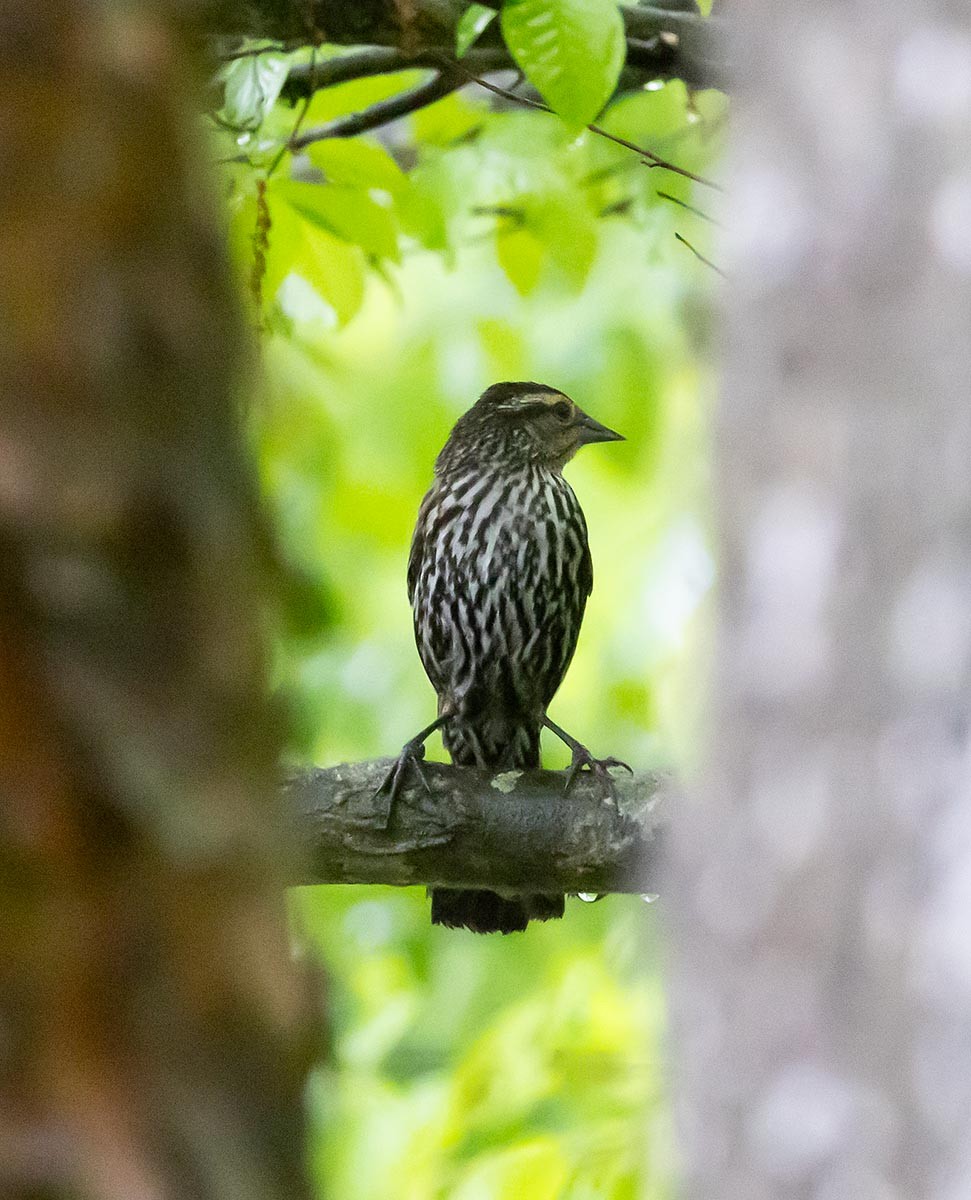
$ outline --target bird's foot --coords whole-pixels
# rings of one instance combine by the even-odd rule
[[[633,771],[629,764],[613,757],[595,758],[586,747],[578,744],[573,748],[571,765],[567,770],[565,790],[569,790],[580,772],[585,769],[599,781],[604,803],[616,807],[616,795],[613,777],[610,773],[610,768],[621,767],[633,776]]]
[[[410,772],[416,775],[425,792],[431,795],[431,788],[421,764],[425,757],[425,748],[423,739],[416,738],[405,743],[396,759],[374,794],[373,798],[376,804],[384,802],[377,817],[382,829],[389,826],[397,800]]]

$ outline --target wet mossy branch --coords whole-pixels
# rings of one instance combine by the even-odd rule
[[[324,768],[309,768],[292,774],[283,786],[304,853],[293,884],[354,883],[463,887],[560,892],[646,892],[658,890],[661,841],[671,790],[669,778],[652,772],[616,778],[617,805],[605,803],[595,780],[582,774],[566,793],[562,771],[497,772],[429,763],[422,767],[430,789],[427,793],[415,776],[397,799],[388,822],[388,797],[375,795],[393,760],[383,759]]]
[[[282,93],[294,100],[340,81],[424,66],[437,66],[454,55],[457,24],[468,5],[467,0],[370,0],[352,5],[334,0],[258,0],[247,4],[232,0],[211,0],[202,10],[206,32],[220,43],[232,43],[234,39],[256,38],[288,48],[325,44],[356,48],[335,66],[333,60],[316,72],[295,66]],[[626,66],[620,81],[620,91],[634,90],[653,78],[680,78],[692,88],[725,87],[728,79],[722,23],[672,2],[671,7],[664,5],[621,4],[627,40]],[[498,21],[485,31],[472,50],[474,71],[514,69],[516,65],[502,39]]]

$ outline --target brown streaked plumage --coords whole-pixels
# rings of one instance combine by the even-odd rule
[[[583,511],[561,470],[583,444],[623,439],[585,414],[563,392],[534,382],[493,384],[457,422],[436,462],[434,482],[421,504],[408,562],[408,588],[420,658],[437,694],[442,738],[454,764],[507,769],[540,766],[540,730],[545,724],[566,739],[574,751],[574,764],[601,766],[580,745],[549,723],[545,713],[572,659],[592,581],[592,566]],[[562,916],[564,897],[539,894],[502,896],[494,892],[433,889],[432,922],[482,932],[523,930],[530,920]],[[399,767],[420,757],[425,731],[402,751]]]

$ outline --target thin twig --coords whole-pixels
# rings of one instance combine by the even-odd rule
[[[227,63],[250,57],[257,57],[267,53],[276,52],[285,52],[282,43],[276,42],[261,46],[233,52],[219,56],[219,61]]]
[[[718,191],[724,191],[721,185],[716,182],[675,164],[663,158],[655,153],[609,131],[598,125],[592,123],[586,127],[601,136],[638,154],[652,167],[663,169],[680,175],[702,185]]]
[[[709,138],[724,123],[725,115],[721,114],[716,118],[707,118],[687,123],[677,131],[665,137],[662,143],[665,147],[675,145],[692,136],[699,136],[704,139]],[[590,172],[584,179],[583,183],[590,183],[635,170],[640,164],[630,158],[625,159],[605,165]]]
[[[671,162],[653,152],[611,132],[594,123],[590,123],[585,127],[590,131],[628,149],[641,156],[650,166],[666,170],[690,179],[695,182],[718,191],[724,190],[718,183]],[[521,105],[549,113],[553,111],[548,105],[517,94],[490,82],[465,70],[461,63],[453,64],[471,80],[491,92]]]
[[[552,109],[544,103],[515,93],[498,85],[492,83],[468,71],[461,63],[455,64],[467,77],[469,82],[473,82],[493,93],[521,105],[552,114]]]
[[[495,204],[497,205],[474,205],[469,211],[471,216],[492,216],[514,220],[521,223],[526,219],[524,209],[507,205]]]
[[[656,195],[673,203],[693,214],[717,227],[722,228],[724,227],[722,223],[702,210],[669,193],[662,191],[657,191]]]
[[[699,252],[690,242],[679,233],[675,231],[675,238],[681,243],[702,263],[715,272],[724,279],[728,278],[727,274],[720,268],[710,260]]]
[[[281,146],[268,171],[267,178],[273,175],[279,164],[287,152],[291,150],[294,139],[298,136],[300,128],[307,115],[314,91],[313,86],[303,101],[301,109],[294,123],[289,139]],[[317,63],[317,47],[312,46],[309,66],[311,80],[314,79]]]

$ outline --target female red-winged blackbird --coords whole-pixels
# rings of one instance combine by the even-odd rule
[[[546,710],[573,656],[593,575],[583,510],[561,470],[583,444],[624,439],[591,418],[559,390],[531,382],[506,382],[491,386],[457,422],[436,462],[435,480],[420,506],[408,566],[408,592],[413,608],[416,639],[423,666],[438,695],[439,719],[406,745],[388,782],[394,795],[403,770],[422,757],[424,739],[438,726],[454,764],[504,769],[540,766],[540,729],[545,725],[573,749],[571,774],[584,765],[605,776],[612,759],[599,760],[547,719]],[[524,930],[529,920],[563,916],[564,896],[537,894],[502,896],[492,891],[439,889],[432,890],[432,923],[484,932]]]

